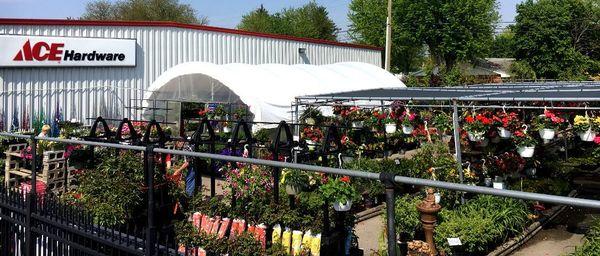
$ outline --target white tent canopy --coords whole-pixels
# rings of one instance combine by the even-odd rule
[[[242,64],[230,64],[220,65],[202,62],[190,62],[177,65],[163,73],[150,87],[144,96],[145,99],[163,99],[196,102],[244,103],[252,113],[256,122],[278,122],[282,120],[291,121],[290,107],[296,96],[311,95],[377,88],[406,87],[403,83],[392,74],[374,65],[363,63],[349,62],[326,65],[293,65],[271,64],[256,65]]]

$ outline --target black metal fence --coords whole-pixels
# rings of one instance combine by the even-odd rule
[[[388,173],[374,173],[284,162],[224,155],[167,149],[162,147],[164,139],[152,140],[148,136],[144,136],[145,145],[128,145],[95,141],[86,141],[30,136],[7,133],[0,133],[0,135],[30,140],[33,155],[35,155],[36,144],[40,140],[52,141],[61,143],[103,147],[142,152],[144,157],[145,184],[148,188],[146,214],[146,225],[142,229],[116,228],[108,228],[96,225],[92,216],[83,209],[66,204],[48,194],[40,195],[34,185],[29,189],[0,187],[0,255],[7,255],[178,255],[177,251],[172,244],[173,238],[171,234],[157,228],[156,223],[155,195],[154,186],[155,154],[169,154],[186,156],[201,159],[232,162],[239,162],[272,167],[277,178],[280,168],[290,168],[336,175],[347,175],[353,177],[377,180],[385,184],[386,205],[393,205],[394,201],[396,185],[401,184],[433,187],[479,194],[485,194],[566,205],[600,209],[600,201],[507,190],[503,190],[416,178],[398,176]],[[387,246],[389,255],[396,255],[396,235],[394,221],[394,207],[387,207]],[[32,171],[31,183],[36,184],[36,172]],[[36,157],[32,161],[32,170],[36,170]],[[160,125],[153,123],[156,129],[160,130]],[[291,144],[282,146],[288,150]]]

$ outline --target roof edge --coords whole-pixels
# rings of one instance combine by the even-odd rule
[[[166,21],[102,21],[80,20],[50,19],[30,19],[8,18],[0,18],[0,25],[27,25],[72,26],[131,26],[154,27],[167,27],[189,29],[232,34],[268,38],[294,41],[328,45],[354,48],[374,50],[383,51],[383,48],[374,46],[348,43],[319,39],[307,38],[265,33],[253,32],[241,30],[202,25],[188,24]]]

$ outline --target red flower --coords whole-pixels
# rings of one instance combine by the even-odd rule
[[[350,181],[350,177],[348,176],[342,176],[344,177],[340,178],[340,181],[347,183],[351,182]]]
[[[594,143],[597,143],[595,144],[600,145],[600,136],[596,136],[594,139]]]
[[[473,123],[475,121],[473,117],[471,116],[467,116],[465,119],[466,122],[469,123]]]

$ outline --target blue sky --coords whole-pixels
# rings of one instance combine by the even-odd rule
[[[222,27],[234,28],[244,14],[256,8],[262,4],[270,11],[275,12],[287,7],[294,7],[301,6],[311,0],[179,0],[182,2],[191,4],[197,10],[199,14],[207,16],[210,21],[210,25]],[[84,12],[86,3],[90,0],[0,0],[0,17],[7,18],[55,18],[78,17]],[[324,6],[328,9],[330,16],[334,21],[342,30],[346,30],[349,23],[347,19],[348,5],[351,0],[317,0],[318,3]],[[513,21],[515,14],[515,6],[522,0],[498,0],[501,15],[503,21]]]

